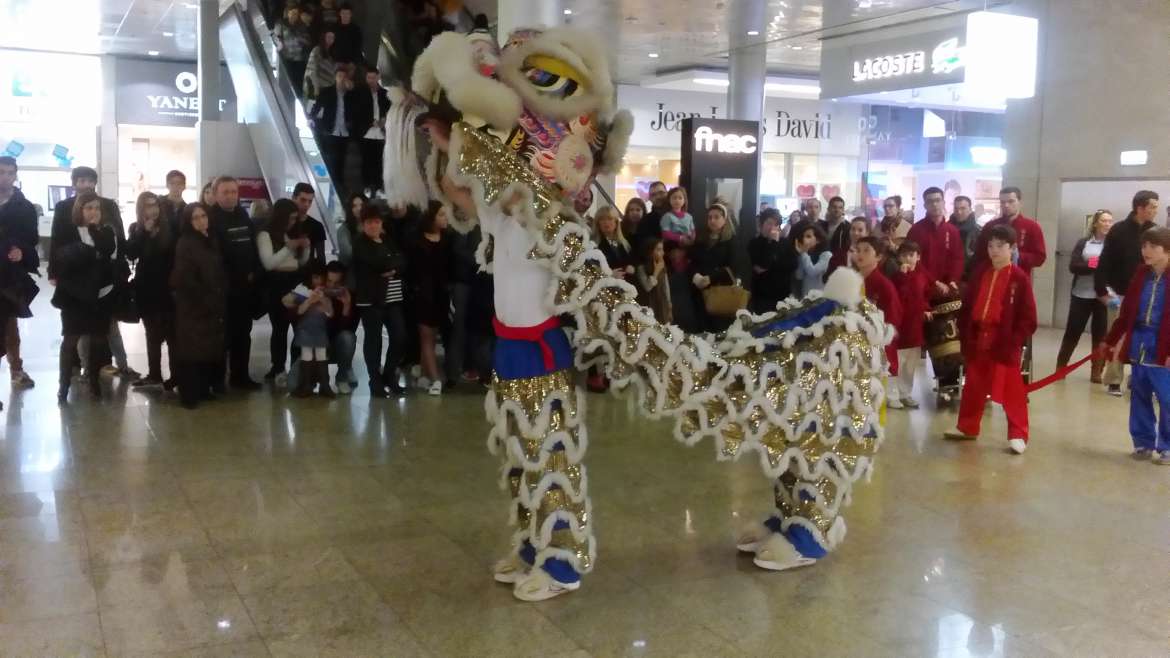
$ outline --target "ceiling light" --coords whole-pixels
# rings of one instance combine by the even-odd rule
[[[970,147],[970,152],[972,157],[972,161],[976,164],[991,166],[1000,166],[1005,165],[1007,154],[1005,149],[997,147]]]
[[[818,85],[808,84],[781,83],[773,83],[769,82],[764,85],[766,90],[791,92],[819,94],[821,90]]]
[[[146,53],[150,56],[155,57],[159,56],[159,51],[155,50],[151,50]]]
[[[165,37],[173,37],[175,33],[167,31],[166,31],[161,34]]]
[[[1122,151],[1120,154],[1120,164],[1124,166],[1138,166],[1147,164],[1148,158],[1148,152],[1145,150],[1135,150],[1131,151]]]
[[[803,46],[797,45],[790,45],[789,47],[790,49],[798,51],[803,50]]]
[[[563,12],[564,15],[572,15],[572,13],[573,13],[571,9],[564,9]]]
[[[650,58],[658,58],[659,56],[660,55],[656,52],[652,52],[648,54],[649,59]]]
[[[758,30],[749,30],[747,33],[748,36],[757,36],[760,34]]]
[[[693,78],[692,82],[700,85],[717,86],[721,86],[725,87],[730,85],[729,81],[725,79],[705,77],[706,78]]]

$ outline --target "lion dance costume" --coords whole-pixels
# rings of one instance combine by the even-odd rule
[[[613,276],[575,209],[589,207],[594,177],[619,169],[632,126],[630,114],[616,111],[604,50],[588,36],[569,27],[515,32],[500,49],[486,33],[438,35],[414,66],[411,102],[398,103],[388,116],[387,187],[390,202],[423,205],[432,197],[458,207],[465,221],[478,221],[485,235],[478,257],[495,278],[497,342],[494,385],[484,405],[491,424],[488,447],[503,458],[502,485],[511,493],[510,520],[515,527],[508,555],[496,566],[495,579],[512,584],[517,598],[537,601],[577,589],[597,558],[585,460],[588,442],[584,400],[575,383],[575,370],[601,366],[617,390],[634,387],[644,414],[675,419],[675,437],[689,445],[711,436],[721,460],[756,452],[765,474],[775,482],[775,508],[764,523],[747,528],[737,543],[763,568],[781,570],[815,562],[843,539],[846,530],[840,509],[849,503],[853,483],[868,473],[883,433],[879,413],[884,403],[885,346],[893,336],[878,310],[862,298],[860,276],[845,270],[833,276],[824,295],[782,302],[773,313],[741,314],[724,334],[703,336],[685,335],[678,327],[656,323],[651,310],[636,304],[634,287]],[[568,316],[576,327],[566,332],[558,319]],[[431,148],[415,148],[424,132]]]

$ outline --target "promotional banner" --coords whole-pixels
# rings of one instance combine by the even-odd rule
[[[763,119],[763,138],[760,148],[762,152],[832,155],[856,157],[860,149],[859,121],[861,117],[860,107],[815,100],[783,98],[766,98]],[[636,121],[630,144],[634,146],[678,148],[682,121],[687,118],[720,119],[726,117],[727,93],[707,93],[656,89],[627,85],[618,85],[618,106],[631,111]]]
[[[195,62],[173,62],[119,58],[116,67],[116,119],[119,124],[189,127],[195,127],[198,118],[199,108],[197,67]],[[221,87],[220,111],[225,116],[235,116],[235,96],[227,68],[221,67]]]

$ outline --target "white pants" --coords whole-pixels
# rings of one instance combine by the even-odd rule
[[[327,348],[323,347],[313,348],[315,347],[301,347],[301,359],[304,361],[327,361]]]
[[[900,399],[911,398],[915,375],[921,360],[921,347],[898,349],[898,356],[899,374],[890,380],[890,397]]]

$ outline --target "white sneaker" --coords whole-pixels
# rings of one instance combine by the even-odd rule
[[[902,401],[898,398],[892,396],[887,398],[886,403],[888,408],[895,409],[902,409],[903,407]]]
[[[436,396],[442,395],[443,384],[441,380],[436,380],[429,385],[428,391],[429,395]]]
[[[1015,454],[1019,455],[1024,453],[1027,447],[1025,439],[1015,438],[1009,440],[1009,449]]]
[[[344,395],[348,395],[352,393],[352,388],[348,381],[336,381],[336,387],[339,393]]]
[[[424,376],[416,376],[415,383],[416,387],[422,390],[429,390],[432,383],[430,379]]]
[[[498,561],[494,567],[493,572],[493,577],[496,582],[508,584],[514,584],[525,578],[529,573],[531,569],[530,565],[523,561],[514,553],[509,556]]]
[[[757,553],[760,547],[763,543],[773,532],[761,523],[756,522],[744,526],[738,536],[736,543],[737,550],[744,553]]]
[[[759,568],[775,571],[781,571],[815,564],[816,559],[803,556],[795,548],[784,536],[778,533],[772,533],[760,546],[753,561]]]
[[[276,374],[273,381],[276,388],[287,388],[288,375],[285,371],[280,373]]]
[[[573,583],[562,583],[555,580],[542,569],[536,567],[526,576],[515,583],[513,593],[516,598],[523,601],[534,602],[546,600],[575,591],[580,588],[580,581]]]

